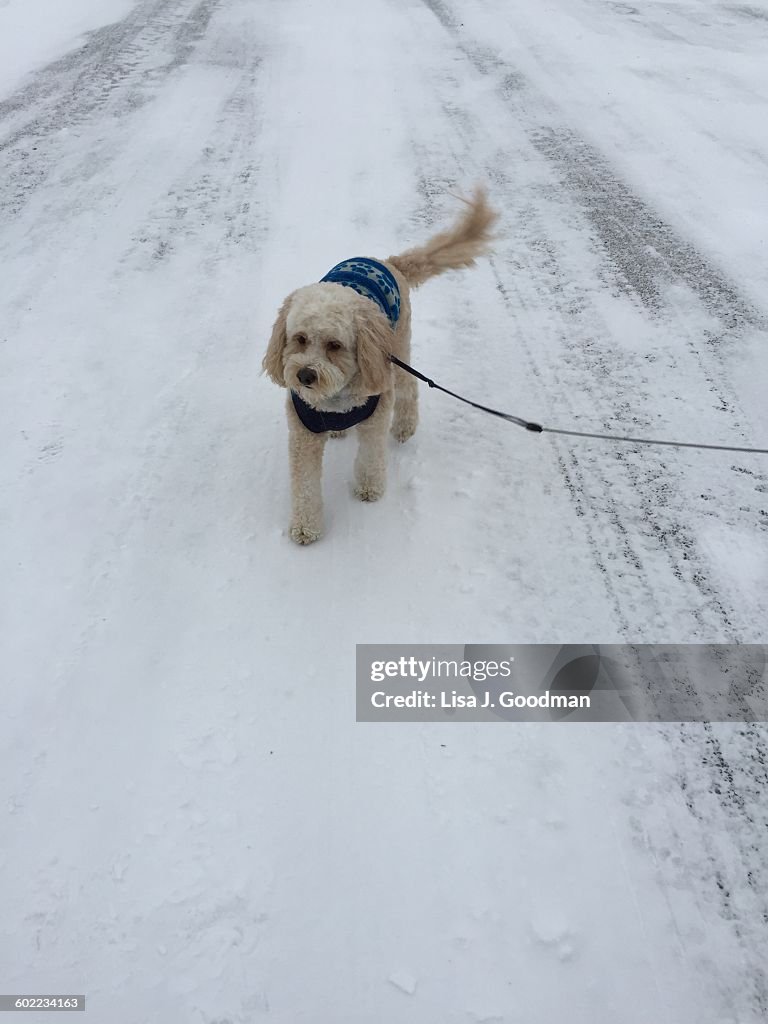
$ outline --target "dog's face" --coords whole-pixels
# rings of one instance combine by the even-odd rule
[[[283,354],[283,373],[287,386],[300,394],[305,401],[332,398],[350,384],[357,372],[356,343],[353,290],[339,286],[331,291],[315,284],[295,293],[287,313],[285,330],[286,338]]]
[[[311,406],[344,392],[353,395],[379,394],[389,386],[391,374],[388,352],[393,337],[389,321],[373,302],[349,288],[335,283],[317,283],[297,290],[287,298],[278,314],[262,366],[273,381],[296,392]]]

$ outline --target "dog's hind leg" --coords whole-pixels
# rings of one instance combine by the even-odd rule
[[[395,399],[393,420],[391,433],[398,442],[405,442],[415,433],[418,422],[418,380],[399,368],[395,368]]]

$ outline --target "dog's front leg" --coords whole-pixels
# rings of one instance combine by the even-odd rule
[[[386,395],[370,420],[364,422],[357,427],[359,445],[354,468],[355,480],[354,492],[360,500],[370,502],[375,501],[382,497],[386,488],[387,452],[387,430],[391,409],[391,397]]]
[[[323,526],[322,492],[321,487],[322,461],[325,442],[325,434],[314,434],[301,425],[297,423],[290,428],[289,441],[291,485],[292,495],[292,514],[290,528],[290,536],[297,544],[309,544],[319,539],[322,534]]]

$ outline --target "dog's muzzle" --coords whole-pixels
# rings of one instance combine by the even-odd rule
[[[305,386],[310,386],[317,382],[317,372],[309,367],[303,367],[297,373],[297,378],[300,383]]]

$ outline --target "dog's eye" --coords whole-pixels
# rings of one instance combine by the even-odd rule
[[[327,347],[328,351],[334,352],[339,351],[342,347],[341,342],[334,340],[332,340],[327,343]]]
[[[307,339],[305,335],[301,334],[297,334],[294,339],[298,345],[303,346],[307,343]]]

